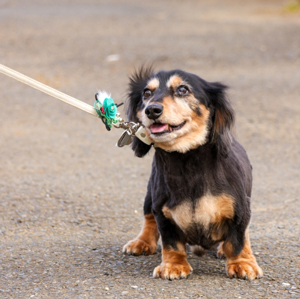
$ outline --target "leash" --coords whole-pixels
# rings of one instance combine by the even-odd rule
[[[110,131],[113,126],[116,128],[121,128],[125,130],[122,134],[116,145],[122,147],[131,143],[133,137],[137,137],[143,142],[150,145],[152,142],[147,135],[144,127],[141,123],[127,122],[123,120],[117,110],[118,107],[124,103],[116,105],[111,97],[105,92],[100,92],[96,93],[95,98],[94,107],[86,103],[59,91],[27,76],[5,66],[0,63],[0,72],[5,75],[10,77],[53,97],[77,108],[101,119],[108,131]]]

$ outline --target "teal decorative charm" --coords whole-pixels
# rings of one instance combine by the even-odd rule
[[[95,95],[96,102],[95,100],[94,105],[95,110],[105,125],[107,130],[110,131],[113,125],[120,121],[120,118],[118,113],[117,112],[117,106],[114,102],[110,95],[105,92],[100,92]]]

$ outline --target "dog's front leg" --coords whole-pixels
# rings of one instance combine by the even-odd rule
[[[186,248],[185,241],[186,238],[182,231],[173,223],[162,215],[156,215],[155,217],[158,224],[159,229],[162,239],[162,243],[163,247],[162,252],[162,263],[154,269],[153,276],[154,277],[173,280],[174,279],[186,278],[193,270],[187,260]]]
[[[226,264],[226,269],[227,275],[231,278],[235,277],[252,280],[256,278],[262,277],[263,273],[262,269],[258,265],[254,256],[251,249],[248,228],[245,233],[245,241],[244,246],[241,252],[236,256],[233,255],[233,251],[234,252],[232,243],[230,241],[226,241],[221,245],[223,249],[219,249],[220,253],[224,254],[227,259]]]
[[[140,233],[135,239],[128,242],[123,248],[123,252],[128,254],[137,255],[148,255],[152,254],[156,252],[157,242],[159,238],[159,235],[156,222],[154,217],[152,213],[151,214],[145,215],[144,218],[144,223],[142,229]]]

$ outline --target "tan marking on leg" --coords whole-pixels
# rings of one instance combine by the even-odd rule
[[[245,244],[241,252],[238,256],[233,256],[233,251],[232,244],[228,242],[224,241],[222,248],[225,255],[227,259],[226,265],[226,269],[227,275],[231,278],[235,277],[253,280],[253,279],[263,277],[263,271],[258,265],[255,258],[252,253],[250,242],[248,228],[245,234]]]
[[[211,239],[215,241],[219,241],[223,239],[223,237],[228,231],[228,225],[224,224],[224,221],[229,219],[233,219],[234,215],[234,201],[232,197],[228,195],[224,194],[221,195],[216,198],[215,206],[216,210],[215,216],[212,222],[213,226],[211,233]]]
[[[186,252],[186,245],[180,242],[177,242],[176,245],[179,252]]]
[[[177,249],[179,250],[175,250],[168,248],[163,248],[162,255],[162,263],[154,269],[153,277],[160,277],[164,279],[168,279],[172,280],[175,279],[186,278],[191,272],[193,270],[187,260],[187,257],[185,245],[181,243],[177,243]]]
[[[147,255],[155,253],[159,236],[159,232],[158,231],[156,222],[154,217],[153,214],[148,214],[150,215],[145,215],[143,228],[142,229],[140,233],[137,237],[137,238],[128,242],[123,248],[123,252],[126,253],[136,255],[146,254]]]
[[[218,196],[216,202],[216,208],[218,212],[217,214],[216,212],[216,217],[214,221],[214,223],[219,223],[223,221],[225,219],[232,219],[234,216],[234,202],[233,198],[229,195],[225,194],[221,194],[223,195]]]
[[[158,79],[159,78],[154,77],[156,78],[150,79],[150,80],[147,84],[146,88],[149,88],[150,90],[154,90],[158,88],[160,83]]]

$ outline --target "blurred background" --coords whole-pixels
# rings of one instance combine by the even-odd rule
[[[253,250],[266,275],[260,281],[250,282],[227,279],[223,261],[216,260],[212,251],[202,258],[188,255],[195,272],[188,279],[174,282],[152,279],[152,270],[161,262],[160,253],[149,257],[124,256],[121,251],[123,245],[138,234],[142,223],[142,208],[153,152],[143,159],[135,158],[130,148],[118,148],[114,145],[123,131],[119,130],[106,131],[101,121],[85,113],[0,74],[0,254],[1,260],[0,298],[118,298],[125,296],[132,298],[199,298],[282,298],[300,295],[299,199],[300,111],[300,1],[280,0],[247,1],[229,0],[122,1],[12,0],[0,0],[0,63],[18,71],[92,105],[96,91],[103,89],[111,93],[116,103],[125,101],[129,74],[143,64],[153,64],[156,70],[179,68],[196,74],[208,81],[220,81],[230,87],[228,93],[236,113],[235,135],[247,150],[254,169],[251,236]]]

